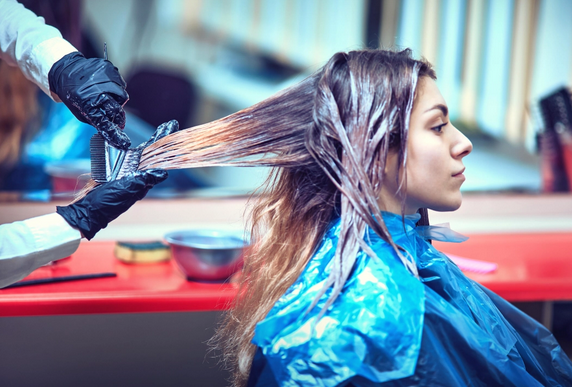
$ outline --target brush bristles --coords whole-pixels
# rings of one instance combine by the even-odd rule
[[[90,140],[91,173],[91,178],[98,182],[107,182],[107,161],[105,145],[105,141],[100,134],[94,134]]]

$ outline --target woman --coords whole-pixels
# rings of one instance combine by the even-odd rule
[[[409,50],[394,52],[377,50],[335,54],[323,68],[299,84],[263,102],[218,121],[169,135],[145,150],[139,168],[176,168],[216,165],[270,165],[276,167],[265,192],[253,207],[253,248],[245,260],[239,295],[216,338],[234,372],[234,385],[377,386],[531,386],[572,384],[572,365],[548,331],[491,292],[470,280],[445,256],[432,247],[428,239],[458,240],[452,231],[434,237],[431,227],[415,227],[427,208],[439,211],[452,211],[460,207],[464,167],[461,159],[470,153],[473,145],[449,121],[447,106],[435,83],[435,74],[428,63],[411,59]]]

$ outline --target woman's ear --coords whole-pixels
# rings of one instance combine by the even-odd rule
[[[398,173],[400,168],[399,157],[399,152],[390,149],[386,155],[386,159],[384,164],[383,177],[389,176],[396,177]]]

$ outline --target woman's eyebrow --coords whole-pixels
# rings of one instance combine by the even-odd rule
[[[446,118],[448,115],[448,107],[442,104],[437,104],[430,108],[425,111],[426,112],[437,109],[441,111]]]

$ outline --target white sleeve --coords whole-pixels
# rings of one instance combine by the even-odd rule
[[[77,51],[70,43],[63,39],[60,32],[55,28],[46,24],[43,18],[36,15],[15,0],[0,0],[0,59],[5,60],[8,64],[19,67],[27,78],[35,83],[48,95],[59,102],[58,97],[50,93],[48,79],[48,73],[54,63],[69,53]]]
[[[0,289],[23,278],[37,268],[51,261],[67,257],[77,250],[81,239],[80,231],[71,227],[58,213],[54,213],[8,224],[0,225]]]

